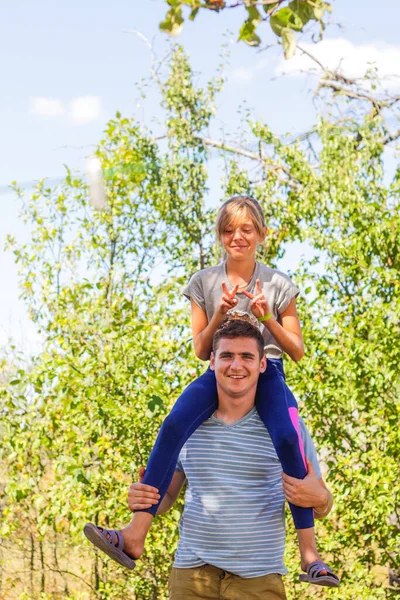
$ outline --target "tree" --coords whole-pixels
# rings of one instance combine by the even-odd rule
[[[289,59],[294,55],[296,48],[296,33],[303,32],[305,26],[312,22],[318,23],[321,38],[326,25],[324,20],[326,12],[332,12],[330,3],[320,0],[263,0],[166,0],[169,9],[164,21],[160,23],[160,29],[173,36],[177,35],[181,32],[184,21],[183,7],[189,8],[189,20],[194,21],[199,11],[221,12],[239,8],[244,8],[247,14],[246,18],[240,29],[238,40],[243,41],[249,45],[258,47],[262,42],[257,32],[260,25],[268,21],[273,32],[283,45],[285,58]]]
[[[155,141],[153,133],[119,114],[109,122],[99,148],[107,190],[107,209],[99,213],[90,206],[85,182],[68,171],[64,183],[51,190],[42,181],[28,200],[16,185],[25,217],[32,225],[32,241],[24,247],[9,239],[21,271],[21,291],[47,342],[44,350],[27,369],[6,357],[7,375],[2,379],[1,448],[3,539],[17,539],[35,576],[23,579],[26,590],[51,590],[50,574],[65,578],[69,590],[79,589],[96,598],[166,598],[166,578],[176,541],[179,510],[157,520],[137,573],[128,576],[102,557],[80,550],[79,564],[67,565],[66,555],[82,545],[81,526],[86,519],[119,524],[128,518],[124,498],[130,478],[146,460],[161,421],[182,388],[203,368],[194,361],[187,312],[176,291],[192,272],[215,262],[219,251],[211,231],[216,209],[206,208],[207,164],[211,151],[220,153],[224,196],[246,192],[258,197],[265,211],[270,231],[259,258],[274,266],[290,241],[308,241],[314,254],[304,260],[295,277],[302,290],[300,309],[307,352],[301,363],[287,365],[289,383],[295,391],[318,448],[329,469],[327,478],[337,503],[333,517],[318,527],[319,547],[344,576],[340,594],[342,600],[395,597],[380,566],[399,573],[399,447],[399,323],[399,168],[389,177],[384,168],[384,151],[400,134],[394,129],[398,100],[335,73],[323,71],[319,92],[323,114],[313,129],[297,139],[280,140],[265,123],[248,121],[248,145],[221,142],[205,135],[214,114],[214,98],[222,83],[216,80],[203,89],[194,87],[190,64],[182,49],[177,47],[160,84],[165,112],[165,135]],[[289,598],[332,598],[332,592],[305,589],[296,583],[298,554],[292,531],[287,555],[293,559],[287,585]],[[150,278],[153,267],[162,261],[162,273],[156,282]],[[62,540],[68,550],[58,548],[57,561],[48,550]],[[67,594],[65,585],[57,595]]]

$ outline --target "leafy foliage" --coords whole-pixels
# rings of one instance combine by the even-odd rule
[[[311,20],[319,24],[321,38],[325,27],[324,18],[326,12],[331,12],[331,4],[321,0],[277,0],[230,0],[166,0],[169,8],[164,21],[160,22],[160,29],[173,36],[177,36],[182,31],[184,20],[183,7],[189,7],[189,20],[193,21],[201,10],[220,12],[241,7],[246,11],[246,17],[240,29],[238,40],[242,41],[251,46],[259,46],[262,42],[257,32],[259,25],[268,20],[273,33],[280,39],[284,50],[285,58],[290,59],[294,54],[296,47],[296,39],[295,32],[302,32],[304,28]]]
[[[337,502],[333,516],[317,528],[320,548],[342,575],[341,600],[393,598],[397,589],[387,586],[387,574],[379,569],[383,565],[398,574],[399,510],[399,334],[400,290],[399,277],[399,168],[390,180],[384,169],[384,151],[389,132],[380,111],[361,110],[326,114],[307,137],[297,142],[281,141],[264,122],[247,122],[250,142],[245,153],[241,145],[228,146],[204,137],[214,115],[214,99],[222,82],[210,82],[206,89],[196,88],[187,56],[177,47],[162,85],[166,138],[155,142],[151,132],[118,114],[108,124],[97,151],[103,163],[107,189],[107,209],[99,213],[90,207],[85,182],[68,171],[63,184],[51,190],[42,180],[29,199],[15,186],[23,207],[23,218],[32,225],[31,243],[21,245],[9,238],[21,275],[21,292],[46,341],[44,351],[28,365],[16,354],[3,357],[1,420],[2,539],[15,541],[31,570],[31,576],[20,579],[26,598],[50,591],[49,573],[57,572],[64,583],[55,597],[166,599],[167,578],[177,538],[179,507],[156,521],[137,573],[126,574],[82,543],[81,527],[86,520],[119,525],[128,519],[125,498],[127,485],[145,463],[162,420],[179,392],[203,367],[194,361],[186,310],[177,291],[192,272],[215,262],[219,253],[211,231],[216,211],[205,206],[210,148],[218,148],[226,167],[222,183],[225,196],[246,190],[261,201],[269,223],[268,238],[259,258],[273,265],[290,242],[307,242],[314,252],[294,275],[303,292],[299,306],[307,352],[301,364],[287,364],[289,384],[295,391],[318,448],[328,468],[327,480]],[[289,598],[334,598],[335,592],[303,589],[292,570],[286,581]],[[287,551],[297,572],[298,552],[291,532]],[[68,567],[65,556],[78,551],[77,563]]]

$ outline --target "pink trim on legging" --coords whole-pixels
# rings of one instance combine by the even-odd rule
[[[292,423],[297,433],[299,441],[299,444],[300,450],[307,473],[308,472],[305,454],[303,441],[300,433],[298,417],[298,412],[297,408],[293,407],[288,407],[289,415]]]

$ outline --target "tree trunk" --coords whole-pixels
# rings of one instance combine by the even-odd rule
[[[41,540],[39,543],[40,560],[41,566],[41,593],[45,594],[45,569],[44,558],[43,543]]]
[[[398,571],[394,569],[389,567],[389,585],[392,589],[393,592],[399,594],[400,596],[400,571]]]
[[[100,576],[99,578],[99,562],[97,548],[95,551],[94,571],[94,586],[97,593],[99,589]]]
[[[58,546],[57,542],[58,540],[56,532],[54,534],[54,550],[53,554],[55,567],[60,575],[61,575],[64,585],[64,593],[67,598],[69,595],[68,583],[67,579],[62,572],[59,565],[58,558],[58,552],[57,550]]]
[[[0,597],[2,596],[2,592],[3,576],[3,550],[1,546],[0,549]],[[1,544],[3,541],[4,540],[0,540]]]
[[[33,535],[34,534],[30,533],[30,583],[31,593],[32,599],[34,596],[34,569],[35,549],[35,545]]]

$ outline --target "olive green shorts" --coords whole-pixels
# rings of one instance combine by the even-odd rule
[[[252,578],[243,578],[210,565],[205,565],[195,568],[172,568],[169,584],[170,600],[287,600],[281,574],[269,574],[264,576]]]

